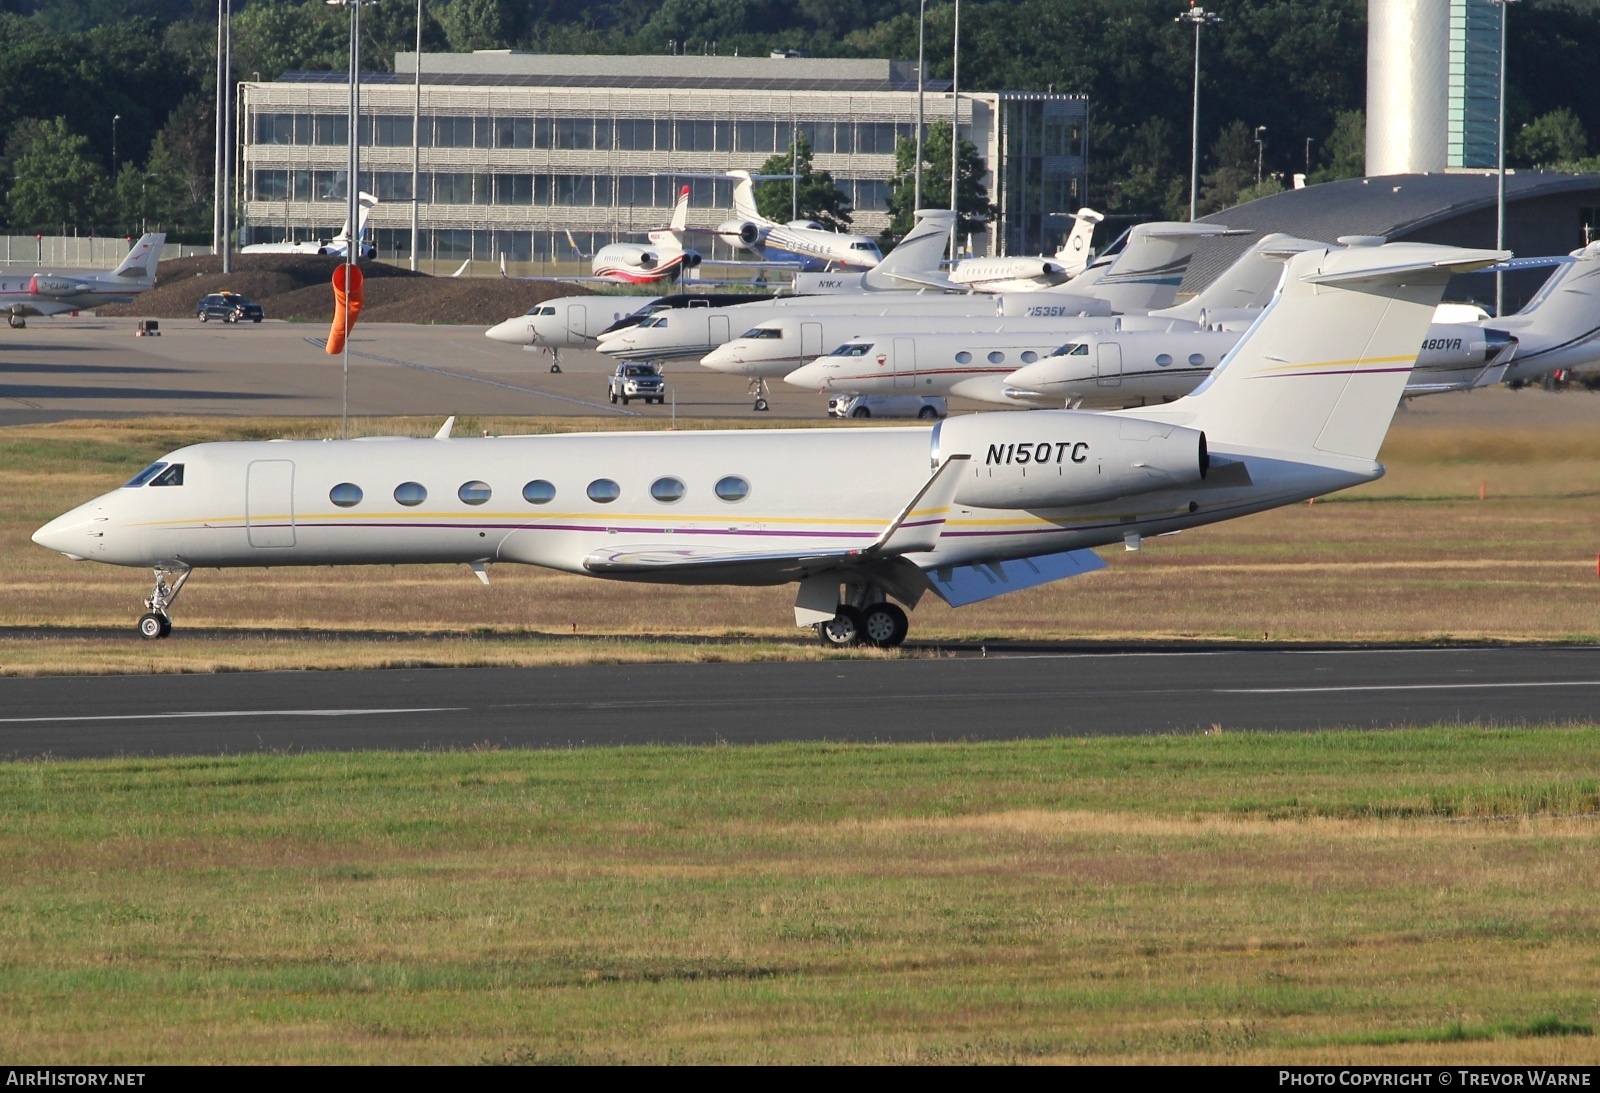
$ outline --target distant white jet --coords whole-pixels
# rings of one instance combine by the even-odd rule
[[[1085,206],[1073,214],[1074,226],[1058,251],[1052,256],[1006,256],[964,259],[956,263],[949,275],[950,281],[977,291],[992,292],[1028,291],[1064,283],[1084,272],[1093,256],[1091,247],[1094,230],[1105,216]]]
[[[1289,260],[1280,292],[1203,390],[1166,406],[1101,414],[1064,410],[972,414],[925,426],[855,429],[671,431],[450,439],[447,426],[431,440],[203,443],[167,453],[123,486],[64,513],[34,532],[35,543],[72,558],[153,569],[157,580],[138,628],[149,639],[170,633],[170,607],[194,568],[444,562],[466,566],[487,583],[490,563],[513,562],[637,584],[796,586],[794,618],[831,646],[898,646],[908,634],[907,613],[930,591],[955,607],[1105,567],[1094,549],[1226,520],[1372,481],[1385,472],[1375,459],[1449,276],[1498,261],[1503,253],[1407,243],[1302,252]]]
[[[107,273],[57,273],[46,271],[13,271],[0,269],[0,312],[5,313],[11,328],[24,328],[27,316],[44,316],[92,309],[101,305],[127,302],[156,283],[157,268],[166,236],[163,232],[142,235],[119,266]]]
[[[350,227],[348,219],[337,235],[328,240],[253,244],[240,248],[240,254],[288,254],[345,256],[349,245]],[[368,241],[367,226],[371,210],[380,202],[376,197],[365,192],[358,192],[357,199],[359,209],[357,237],[362,241],[358,250],[358,258],[367,259],[376,257],[376,248]]]

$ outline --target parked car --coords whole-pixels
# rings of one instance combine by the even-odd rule
[[[245,319],[259,324],[264,319],[264,312],[261,306],[236,293],[224,292],[206,295],[197,305],[196,316],[202,323],[214,318],[234,324]]]
[[[666,384],[659,365],[654,363],[624,360],[618,364],[614,372],[608,379],[608,398],[614,404],[620,401],[625,405],[635,398],[659,404],[665,401]]]
[[[842,394],[831,397],[828,404],[828,415],[843,418],[915,418],[927,420],[942,419],[948,415],[947,399],[935,396]]]

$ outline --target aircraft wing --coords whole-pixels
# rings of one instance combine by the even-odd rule
[[[732,551],[714,547],[699,548],[675,542],[642,543],[594,550],[581,563],[588,572],[619,578],[664,578],[684,583],[786,583],[831,570],[860,567],[877,568],[908,553],[931,550],[939,539],[959,482],[959,470],[971,456],[964,453],[947,457],[869,546],[864,547],[758,552]]]
[[[952,281],[933,274],[923,274],[888,271],[884,275],[893,279],[915,285],[959,293],[970,293],[974,291],[973,286]]]
[[[78,309],[73,305],[62,304],[41,300],[36,303],[8,303],[0,306],[0,312],[23,317],[44,316],[72,311]]]

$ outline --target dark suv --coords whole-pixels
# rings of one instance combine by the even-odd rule
[[[220,319],[234,324],[245,319],[259,324],[265,315],[261,306],[236,293],[224,292],[205,296],[198,304],[196,314],[201,323],[213,319]]]

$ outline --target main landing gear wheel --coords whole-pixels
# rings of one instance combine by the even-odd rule
[[[881,602],[869,606],[863,613],[862,638],[866,644],[879,648],[890,649],[900,646],[908,634],[909,620],[905,612],[893,603]]]
[[[8,325],[13,329],[22,329],[26,327],[26,322],[24,317],[14,313],[8,314]]]
[[[168,637],[172,630],[172,625],[169,619],[163,614],[151,612],[141,616],[138,625],[140,635],[147,640],[158,640]]]
[[[833,619],[817,624],[817,634],[822,644],[831,648],[847,648],[859,644],[863,641],[865,630],[865,620],[862,612],[853,606],[840,605]]]
[[[769,410],[769,405],[766,399],[762,398],[757,398],[754,403],[753,411],[760,412],[765,412]]]

